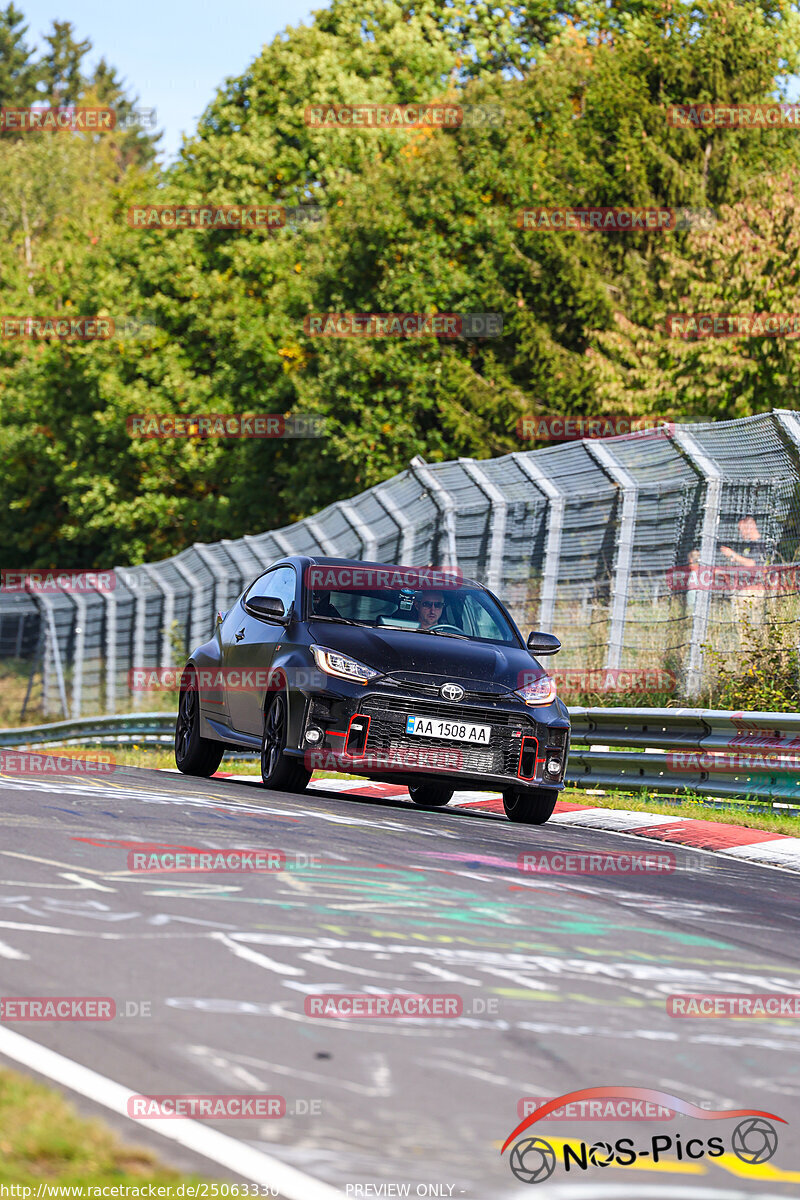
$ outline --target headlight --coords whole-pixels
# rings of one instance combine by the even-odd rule
[[[555,680],[548,675],[544,675],[530,684],[515,691],[516,695],[520,697],[527,705],[546,705],[556,699],[557,691]]]
[[[317,666],[323,671],[331,675],[365,685],[368,681],[380,673],[358,661],[337,651],[315,645],[311,649]]]

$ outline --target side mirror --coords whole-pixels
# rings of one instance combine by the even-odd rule
[[[245,602],[246,608],[256,616],[281,623],[288,623],[286,610],[283,603],[279,598],[258,596]]]
[[[561,649],[561,643],[559,639],[553,635],[545,632],[534,632],[529,633],[526,645],[529,651],[534,654],[541,656],[556,654]]]

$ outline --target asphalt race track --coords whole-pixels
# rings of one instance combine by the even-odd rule
[[[301,1173],[281,1194],[314,1197],[316,1180],[355,1198],[402,1195],[489,1198],[524,1194],[547,1200],[736,1200],[740,1197],[792,1197],[800,1194],[800,1018],[673,1018],[665,1010],[669,994],[800,992],[800,901],[796,875],[674,846],[678,869],[669,874],[544,876],[519,871],[516,856],[529,851],[629,851],[632,838],[568,826],[521,827],[491,813],[416,810],[408,803],[329,792],[288,796],[236,779],[196,780],[156,771],[125,769],[102,781],[0,779],[0,983],[3,997],[94,996],[114,998],[118,1015],[111,1021],[4,1021],[0,1033],[4,1064],[43,1071],[42,1046],[130,1091],[147,1095],[264,1093],[286,1097],[285,1117],[194,1123],[212,1151],[215,1129],[241,1152],[239,1178],[251,1178],[247,1146]],[[522,1136],[594,1144],[629,1136],[639,1151],[660,1135],[724,1140],[722,1157],[639,1159],[636,1166],[558,1166],[550,1178],[526,1192],[499,1148],[519,1122],[518,1101],[603,1085],[657,1089],[708,1109],[759,1109],[782,1116],[777,1153],[768,1162],[748,1166],[730,1150],[735,1120],[544,1120]],[[299,866],[269,873],[179,874],[128,870],[128,853],[153,843],[165,847],[278,849]],[[306,1016],[304,999],[318,993],[433,993],[462,998],[461,1016],[351,1019]],[[77,1087],[81,1109],[101,1114],[129,1140],[154,1147],[165,1159],[215,1178],[237,1178],[224,1154],[208,1161],[158,1132],[183,1122],[137,1122],[111,1114],[88,1074],[68,1065],[60,1083]]]

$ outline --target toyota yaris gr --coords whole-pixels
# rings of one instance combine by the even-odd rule
[[[504,605],[483,585],[461,577],[456,569],[408,568],[341,559],[293,556],[277,561],[245,590],[227,612],[218,614],[213,638],[193,651],[182,674],[175,740],[176,766],[186,774],[208,776],[216,772],[226,748],[260,750],[263,784],[272,789],[302,792],[315,769],[328,769],[403,784],[416,804],[429,809],[447,804],[456,788],[502,791],[505,813],[514,822],[542,824],[550,817],[563,784],[570,743],[569,717],[552,680],[533,656],[557,653],[561,642],[548,633],[531,633],[526,643]]]

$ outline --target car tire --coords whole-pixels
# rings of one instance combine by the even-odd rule
[[[553,813],[559,794],[556,789],[540,789],[508,790],[503,793],[503,805],[505,813],[509,820],[516,823],[534,824],[539,825],[545,823]]]
[[[263,787],[279,791],[300,792],[304,791],[311,777],[312,772],[306,768],[302,760],[298,761],[285,755],[288,731],[288,712],[286,700],[282,693],[274,694],[270,704],[265,713],[261,752],[261,771]]]
[[[202,738],[200,734],[200,720],[199,697],[194,667],[187,667],[182,673],[175,736],[175,760],[178,770],[188,775],[209,777],[216,772],[223,757],[224,747],[222,743]]]
[[[442,785],[430,784],[408,785],[409,796],[415,805],[425,808],[436,808],[445,806],[453,796],[454,789]]]

